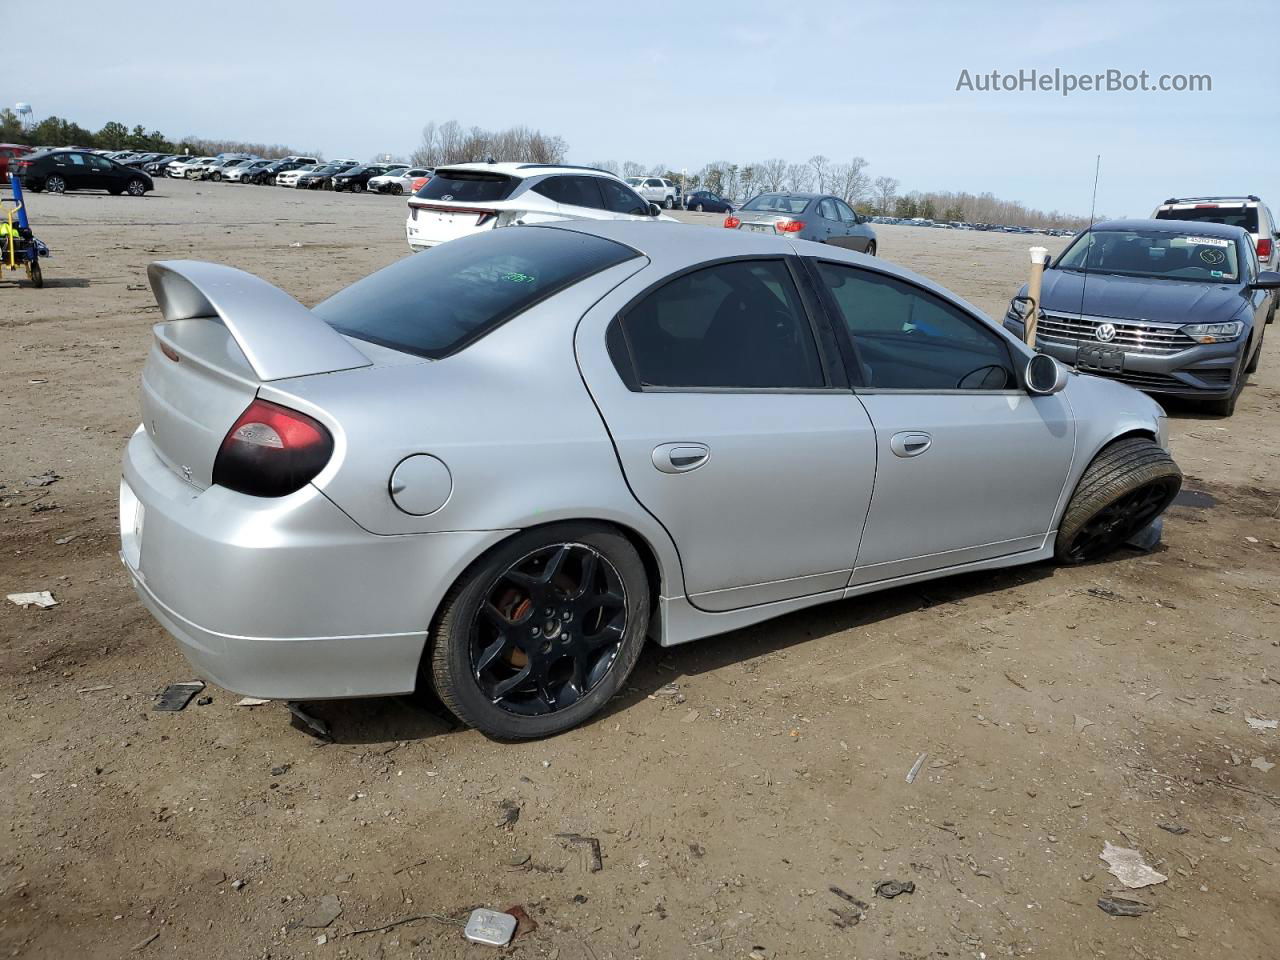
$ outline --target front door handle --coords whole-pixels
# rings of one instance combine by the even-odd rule
[[[906,458],[917,456],[927,451],[931,447],[932,439],[929,434],[921,432],[900,432],[891,437],[890,448],[895,455]]]
[[[662,444],[654,449],[652,455],[652,462],[659,471],[670,474],[685,473],[698,468],[708,461],[710,454],[709,447],[705,444],[694,442],[671,442]]]

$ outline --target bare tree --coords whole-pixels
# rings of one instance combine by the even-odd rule
[[[837,193],[852,206],[865,198],[870,185],[870,177],[866,172],[867,162],[864,158],[854,157],[848,163],[839,165],[832,176],[832,192]]]
[[[828,167],[830,162],[828,158],[822,155],[815,155],[808,160],[808,165],[812,169],[817,188],[819,192],[827,192]]]
[[[595,168],[605,170],[617,176],[620,174],[620,167],[616,161],[608,160],[606,161],[599,160],[592,161],[587,165]]]
[[[628,160],[623,162],[622,167],[622,177],[637,177],[646,175],[646,166],[636,161]]]
[[[784,180],[786,188],[792,192],[802,193],[811,191],[812,185],[812,169],[806,164],[793,164],[787,164]]]
[[[877,214],[885,215],[889,214],[894,201],[899,184],[898,179],[888,176],[880,176],[875,179],[872,185],[872,193]]]
[[[782,190],[785,182],[787,167],[786,161],[780,158],[773,158],[754,164],[760,189],[765,192],[776,192]]]

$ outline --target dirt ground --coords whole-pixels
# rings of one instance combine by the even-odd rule
[[[0,286],[0,592],[52,590],[59,605],[46,611],[0,603],[0,953],[21,957],[482,958],[496,951],[463,941],[459,919],[473,906],[523,907],[538,926],[505,951],[516,958],[1064,958],[1275,958],[1280,950],[1280,732],[1246,722],[1280,716],[1280,334],[1274,334],[1233,419],[1172,407],[1173,448],[1196,502],[1170,510],[1161,548],[1070,570],[1044,565],[953,578],[815,609],[677,649],[648,649],[624,694],[588,726],[546,742],[496,744],[406,700],[315,704],[337,739],[325,745],[290,726],[284,703],[247,708],[223,690],[177,714],[151,712],[156,692],[193,672],[130,591],[116,553],[117,459],[138,418],[136,389],[156,310],[143,270],[151,259],[197,256],[253,270],[309,304],[404,254],[402,199],[165,181],[145,200],[94,195],[30,197],[36,231],[53,249],[45,290]],[[1027,237],[880,226],[880,250],[998,315],[1025,273]],[[1125,892],[1098,857],[1106,842],[1137,849],[1168,881]],[[1109,917],[1096,903],[1111,891],[1155,907],[1141,917]],[[604,869],[592,873],[585,850],[556,837],[566,831],[599,838]],[[914,891],[886,900],[873,889],[882,880],[913,881]],[[48,470],[60,478],[45,487],[27,483]]]

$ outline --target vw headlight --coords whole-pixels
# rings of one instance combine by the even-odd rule
[[[1237,339],[1243,329],[1243,324],[1239,320],[1222,323],[1196,324],[1183,325],[1181,331],[1200,343],[1210,343],[1227,342]]]

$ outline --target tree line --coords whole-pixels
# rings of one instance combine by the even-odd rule
[[[702,188],[737,202],[762,192],[815,192],[835,194],[864,214],[977,223],[1013,224],[1037,227],[1081,228],[1088,219],[1054,211],[1046,212],[987,193],[923,191],[900,192],[900,181],[888,175],[872,176],[867,159],[857,156],[841,162],[818,154],[801,163],[774,158],[748,163],[714,161],[693,172],[678,172],[662,164],[601,160],[588,164],[623,177],[660,176],[682,184],[686,193]],[[299,153],[290,146],[187,136],[173,141],[160,132],[111,120],[96,132],[54,115],[27,129],[11,109],[0,110],[0,141],[36,145],[208,155],[226,152],[253,153],[269,159]],[[495,131],[450,120],[442,123],[430,122],[423,127],[420,145],[411,156],[414,165],[430,167],[488,159],[538,163],[565,163],[569,148],[564,138],[521,125]],[[321,158],[319,150],[304,153]]]
[[[4,142],[46,147],[79,147],[88,149],[129,150],[178,154],[188,152],[194,155],[207,155],[228,152],[254,153],[268,159],[299,153],[287,145],[258,143],[188,136],[173,141],[158,130],[147,131],[141,124],[131,128],[117,121],[111,121],[95,132],[74,122],[53,115],[28,128],[10,108],[0,109],[0,142]],[[320,157],[319,152],[307,155]]]

